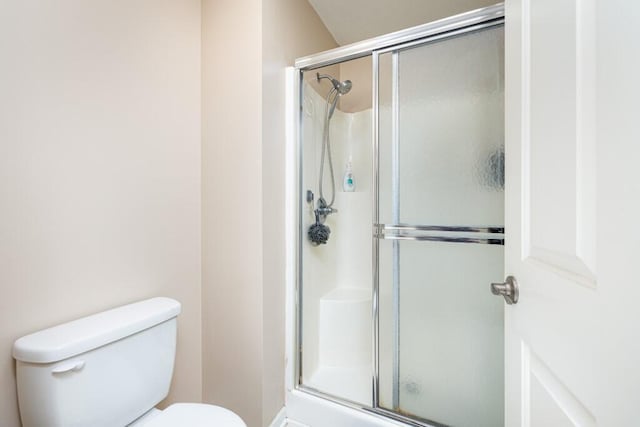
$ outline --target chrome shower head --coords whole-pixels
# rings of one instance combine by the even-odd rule
[[[349,79],[339,83],[339,87],[336,88],[341,95],[347,94],[352,88],[352,83]]]
[[[341,95],[347,94],[352,88],[352,81],[348,80],[341,82],[329,75],[316,73],[318,82],[319,81],[324,78],[330,80],[338,94]]]

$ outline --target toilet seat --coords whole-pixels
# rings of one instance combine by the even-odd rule
[[[187,403],[178,403],[170,406],[157,415],[150,419],[148,423],[144,423],[141,427],[181,427],[185,426],[194,427],[246,427],[246,425],[239,416],[227,409],[217,406],[207,404]]]

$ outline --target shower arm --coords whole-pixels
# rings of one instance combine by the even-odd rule
[[[327,79],[331,81],[335,89],[336,88],[337,90],[337,86],[339,85],[339,83],[336,79],[329,75],[325,74],[321,74],[317,72],[316,75],[317,80],[319,83],[321,79]]]

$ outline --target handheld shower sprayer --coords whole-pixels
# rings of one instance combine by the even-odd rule
[[[323,79],[329,80],[333,86],[328,93],[326,97],[326,103],[320,168],[319,185],[319,196],[316,209],[314,210],[315,218],[315,223],[310,226],[308,233],[308,237],[315,245],[326,244],[329,237],[330,231],[329,227],[323,223],[327,216],[338,211],[333,206],[335,199],[335,180],[331,155],[330,138],[330,121],[335,111],[339,97],[348,93],[352,88],[352,81],[346,80],[341,82],[329,75],[316,73],[316,78],[319,83]],[[327,203],[324,197],[323,188],[325,153],[328,160],[332,191],[330,201]],[[310,201],[308,196],[308,202],[312,203],[313,199],[313,194]]]

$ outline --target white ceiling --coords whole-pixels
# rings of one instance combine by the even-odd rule
[[[402,29],[422,24],[467,11],[495,4],[498,0],[308,0],[323,21],[330,32],[339,45],[344,45]]]

